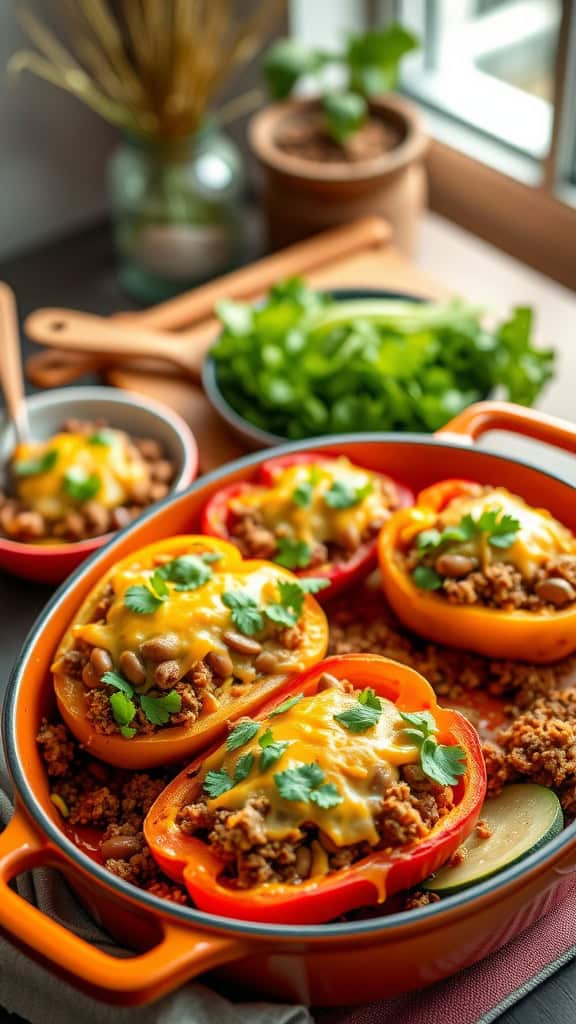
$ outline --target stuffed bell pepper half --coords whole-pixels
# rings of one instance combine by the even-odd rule
[[[207,912],[245,920],[305,924],[325,922],[351,910],[384,902],[391,894],[414,887],[447,861],[475,826],[486,791],[486,773],[477,735],[471,724],[456,711],[439,707],[432,687],[416,671],[377,655],[355,654],[328,658],[291,681],[254,716],[235,720],[224,744],[191,764],[158,796],[145,821],[145,839],[164,873],[185,884],[195,905]]]
[[[186,758],[214,743],[231,720],[250,713],[285,684],[288,677],[301,672],[324,656],[329,635],[325,616],[312,594],[326,585],[325,579],[298,579],[286,569],[263,561],[243,560],[236,546],[211,537],[179,536],[142,548],[113,567],[89,595],[60,643],[52,668],[58,708],[67,726],[89,752],[107,762],[125,768],[147,768]]]
[[[331,585],[318,596],[324,600],[367,575],[377,564],[377,533],[393,510],[408,504],[414,499],[410,491],[385,475],[358,467],[345,457],[307,452],[271,459],[261,464],[257,481],[233,484],[216,492],[205,507],[202,524],[204,533],[226,539],[237,545],[245,557],[267,558],[301,576],[324,577]]]
[[[420,493],[414,506],[397,512],[385,525],[379,539],[379,556],[383,589],[392,608],[404,626],[438,643],[465,649],[493,658],[505,658],[544,663],[555,661],[576,650],[576,537],[546,510],[529,506],[524,500],[501,487],[484,486],[471,481],[455,479],[438,482]]]

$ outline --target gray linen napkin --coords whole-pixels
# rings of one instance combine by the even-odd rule
[[[256,1002],[234,1003],[203,985],[191,982],[154,1004],[132,1009],[107,1006],[79,992],[19,951],[0,936],[0,1006],[35,1024],[113,1024],[230,1024],[314,1024],[307,1008]],[[21,895],[87,941],[92,942],[107,952],[120,952],[108,936],[100,930],[85,912],[59,875],[47,869],[39,869],[18,879],[17,885]],[[0,769],[0,825],[6,825],[12,814],[12,805],[9,795],[11,788],[6,775]]]

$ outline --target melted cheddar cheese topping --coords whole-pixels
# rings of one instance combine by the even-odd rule
[[[440,519],[443,526],[455,525],[468,513],[476,520],[485,512],[495,509],[513,517],[521,524],[512,544],[506,549],[491,550],[489,544],[481,550],[482,540],[480,536],[457,546],[462,553],[471,554],[484,559],[488,556],[492,561],[502,561],[517,568],[525,579],[531,579],[542,564],[552,555],[576,552],[576,540],[570,531],[546,510],[534,508],[526,504],[523,499],[512,494],[503,488],[496,488],[476,496],[465,496],[455,499],[441,514]]]
[[[218,797],[207,801],[210,809],[240,810],[252,796],[265,796],[271,805],[266,817],[266,831],[272,840],[285,838],[307,822],[316,825],[338,846],[346,846],[365,841],[374,845],[380,840],[374,821],[381,804],[382,785],[375,773],[384,766],[391,782],[397,780],[400,766],[418,761],[420,751],[401,733],[405,725],[393,703],[381,697],[382,712],[376,725],[362,733],[352,733],[333,717],[357,704],[357,694],[329,689],[304,698],[289,710],[264,722],[253,740],[235,751],[227,753],[221,766],[232,778],[239,758],[250,751],[254,756],[254,765],[248,778]],[[313,802],[289,800],[281,797],[274,780],[275,774],[299,765],[317,762],[324,773],[324,781],[335,785],[342,798],[340,804],[324,810]],[[288,741],[289,745],[280,758],[265,771],[259,770],[258,763],[261,750],[257,740],[271,726],[275,741]]]
[[[72,508],[78,507],[79,503],[66,489],[67,474],[80,480],[94,478],[98,485],[91,497],[109,510],[129,503],[136,487],[149,484],[149,471],[146,463],[124,432],[106,429],[105,434],[110,443],[90,443],[89,435],[78,433],[60,433],[43,442],[32,442],[18,445],[14,451],[13,462],[17,497],[31,508],[39,512],[49,521],[59,520]],[[18,466],[29,460],[40,460],[54,452],[51,465],[44,471],[23,475],[18,475]]]
[[[265,487],[256,487],[231,501],[231,510],[240,514],[251,509],[257,510],[268,528],[272,530],[281,525],[291,537],[311,544],[315,542],[340,544],[347,548],[357,548],[368,531],[382,524],[387,517],[391,502],[379,475],[355,466],[344,456],[337,459],[290,466],[280,472],[274,483]],[[346,508],[332,507],[326,500],[327,493],[335,484],[344,486],[352,495],[367,489],[366,495]],[[293,499],[297,489],[302,486],[311,488],[309,504],[301,505]]]
[[[235,630],[230,610],[221,600],[224,593],[239,590],[253,598],[260,607],[278,600],[278,580],[287,578],[274,565],[264,565],[251,572],[215,571],[208,581],[193,590],[177,591],[172,583],[167,583],[170,596],[151,614],[137,614],[125,605],[125,595],[129,587],[147,585],[154,570],[136,566],[122,569],[111,578],[115,598],[107,613],[106,621],[75,625],[72,631],[75,638],[108,651],[116,666],[123,651],[138,651],[144,641],[169,634],[178,638],[179,648],[173,657],[179,661],[182,676],[211,651],[230,654],[234,668],[234,677],[244,682],[251,682],[256,676],[252,657],[231,650],[223,640],[224,632]],[[258,634],[259,642],[278,657],[278,672],[297,672],[305,667],[300,648],[288,650],[282,647],[277,635],[271,631],[269,636]],[[152,686],[153,666],[150,666],[144,690]]]

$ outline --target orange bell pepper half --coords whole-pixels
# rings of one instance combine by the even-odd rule
[[[259,711],[258,720],[266,719],[288,697],[302,693],[305,697],[316,693],[321,676],[325,673],[350,681],[360,690],[370,686],[378,696],[393,702],[400,711],[429,711],[438,727],[438,740],[444,744],[460,746],[465,751],[466,769],[454,788],[455,804],[424,838],[401,848],[376,850],[350,866],[312,877],[298,884],[266,883],[247,889],[235,888],[221,880],[222,864],[203,840],[184,833],[175,822],[179,809],[199,798],[207,771],[220,768],[227,749],[220,746],[207,757],[198,758],[163,791],[150,810],[144,825],[145,838],[157,863],[168,876],[185,885],[196,906],[207,912],[243,920],[297,924],[322,923],[356,908],[384,902],[390,895],[417,885],[446,862],[474,828],[486,793],[486,770],[475,728],[458,712],[440,707],[430,684],[413,669],[380,656],[363,654],[330,657],[297,677]]]
[[[451,603],[439,593],[419,588],[404,567],[403,556],[418,533],[435,525],[437,515],[455,499],[479,494],[482,486],[469,480],[442,480],[419,493],[415,506],[395,512],[381,530],[378,545],[382,587],[387,600],[399,620],[413,632],[442,645],[464,649],[491,658],[547,663],[561,659],[576,650],[576,606],[535,612],[519,609],[510,611],[476,604],[468,605]]]
[[[236,547],[219,539],[197,535],[177,537],[155,543],[133,553],[113,567],[87,597],[61,641],[52,668],[55,693],[60,714],[70,730],[90,754],[108,763],[127,769],[150,768],[185,759],[210,746],[225,732],[229,721],[252,712],[283,686],[289,676],[298,673],[324,656],[328,640],[328,625],[323,611],[310,593],[305,595],[299,624],[301,631],[299,643],[274,674],[261,673],[236,696],[228,686],[218,700],[207,694],[198,718],[190,724],[165,725],[148,734],[139,733],[127,738],[118,731],[107,733],[97,730],[87,716],[86,687],[83,681],[67,671],[65,653],[73,648],[78,630],[117,630],[124,643],[129,628],[133,637],[158,634],[154,614],[134,616],[132,623],[122,625],[118,609],[113,613],[111,625],[103,621],[94,623],[95,611],[109,584],[126,570],[147,571],[187,554],[208,553],[218,557],[212,564],[214,580],[226,580],[227,585],[245,587],[252,575],[263,569],[271,580],[295,582],[293,574],[279,566],[256,560],[243,560]],[[185,607],[173,627],[175,632],[190,625]],[[205,616],[199,633],[201,644],[210,624]],[[220,604],[218,590],[213,602],[226,617],[230,613]],[[166,616],[162,621],[165,629],[171,627],[169,601]]]

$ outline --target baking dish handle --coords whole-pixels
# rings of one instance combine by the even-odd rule
[[[10,887],[9,882],[22,872],[41,866],[56,866],[63,861],[60,851],[39,835],[18,807],[11,821],[0,836],[0,927],[15,942],[66,976],[71,983],[108,1002],[123,1005],[137,1005],[157,998],[197,975],[222,964],[240,958],[248,952],[248,944],[241,940],[196,932],[190,927],[164,920],[160,924],[162,933],[158,944],[146,952],[127,958],[118,958],[108,954],[85,941],[29,903]]]
[[[474,442],[489,430],[503,430],[533,438],[576,454],[576,426],[568,421],[510,403],[489,401],[472,404],[439,430],[435,435],[447,440]]]

